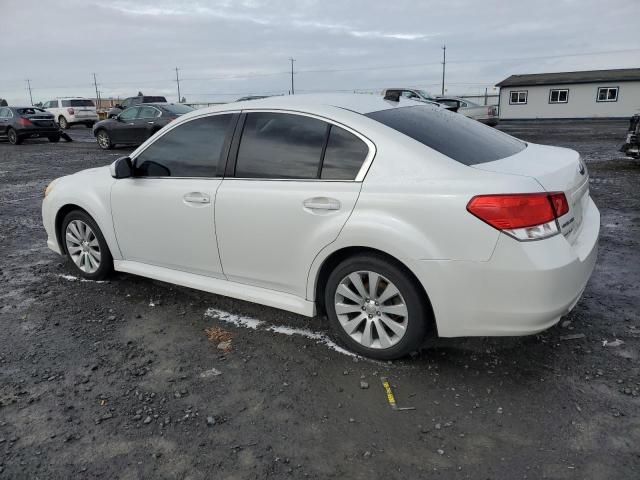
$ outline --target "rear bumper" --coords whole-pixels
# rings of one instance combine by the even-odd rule
[[[434,310],[439,335],[443,337],[468,336],[517,336],[537,333],[550,327],[556,323],[577,304],[593,271],[597,256],[597,243],[600,225],[600,213],[591,198],[584,214],[582,229],[574,244],[570,244],[561,234],[541,241],[519,242],[505,235],[500,236],[493,255],[488,262],[436,261],[422,261],[418,275],[428,293]]]
[[[59,126],[55,125],[52,127],[40,127],[36,126],[32,127],[18,129],[16,132],[19,136],[24,138],[35,137],[44,137],[57,134],[60,132]]]
[[[98,116],[96,113],[95,115],[81,116],[70,116],[68,122],[72,124],[79,123],[94,123],[98,121]]]

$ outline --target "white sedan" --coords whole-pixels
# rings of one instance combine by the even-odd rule
[[[379,359],[396,359],[418,348],[427,335],[445,337],[534,334],[552,326],[578,302],[595,265],[600,214],[589,194],[588,176],[579,154],[572,150],[526,143],[453,112],[402,98],[392,101],[369,95],[297,95],[230,104],[194,111],[169,124],[127,157],[120,158],[109,167],[94,168],[56,179],[47,188],[43,205],[43,221],[51,250],[69,257],[79,276],[98,281],[114,269],[307,315],[326,314],[341,342],[360,354]]]

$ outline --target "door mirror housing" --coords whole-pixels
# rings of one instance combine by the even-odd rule
[[[121,157],[114,161],[110,166],[110,172],[112,177],[118,179],[129,178],[133,176],[133,168],[131,158],[127,156]]]

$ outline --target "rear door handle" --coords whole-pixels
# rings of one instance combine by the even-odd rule
[[[339,210],[341,207],[339,200],[331,198],[325,197],[315,197],[304,200],[303,205],[306,208],[312,210]]]
[[[210,196],[204,193],[198,192],[190,192],[183,196],[184,201],[188,203],[203,204],[210,204]]]

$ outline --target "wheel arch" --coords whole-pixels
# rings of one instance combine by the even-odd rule
[[[76,203],[66,203],[56,210],[54,222],[54,230],[56,238],[56,241],[61,252],[65,255],[67,254],[65,242],[63,240],[62,225],[65,217],[71,212],[75,210],[81,211],[88,215],[98,226],[109,248],[111,254],[114,259],[119,259],[120,253],[119,249],[111,228],[107,228],[95,213],[90,209]]]
[[[397,258],[381,250],[372,247],[364,246],[349,246],[340,248],[332,252],[323,260],[316,273],[314,278],[309,279],[313,282],[312,291],[318,314],[322,315],[326,315],[326,309],[324,303],[324,295],[326,283],[330,274],[336,266],[344,260],[355,255],[366,254],[372,254],[394,264],[406,273],[408,277],[412,280],[422,294],[422,297],[429,315],[429,320],[428,330],[438,336],[436,319],[430,298],[423,285],[409,267],[403,262]]]

